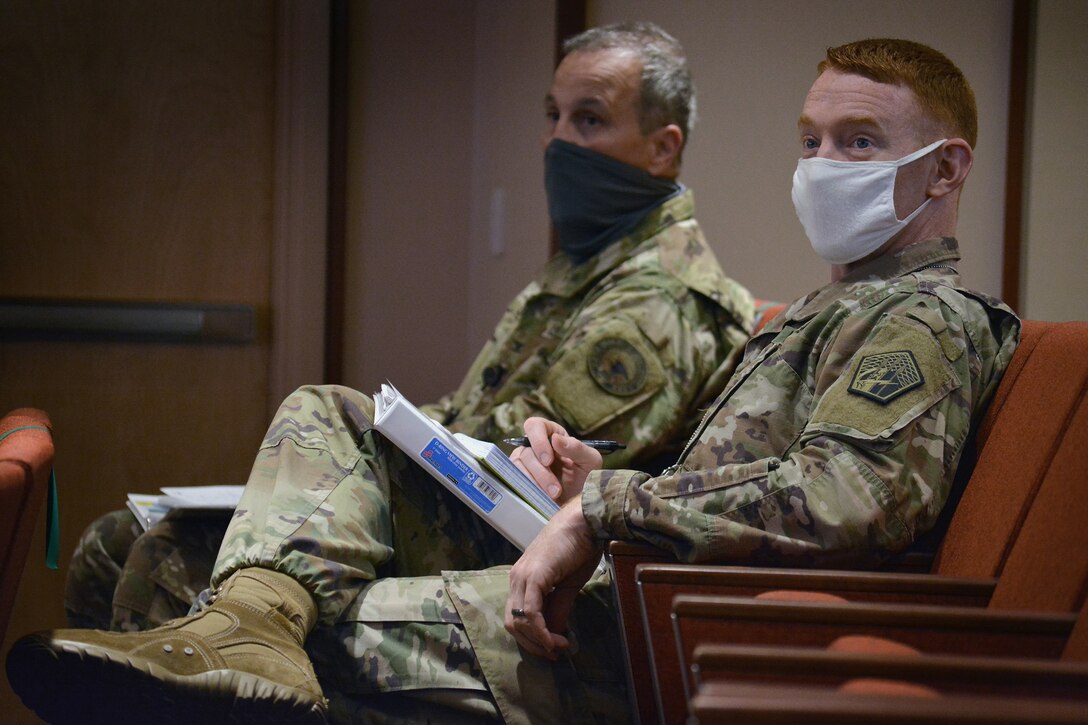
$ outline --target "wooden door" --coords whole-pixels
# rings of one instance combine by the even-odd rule
[[[257,312],[257,334],[251,343],[177,342],[0,339],[0,411],[26,405],[46,409],[55,425],[61,524],[61,570],[49,572],[43,564],[43,519],[39,525],[3,650],[21,633],[64,624],[62,597],[66,561],[83,527],[102,512],[123,506],[126,491],[154,491],[164,485],[244,482],[267,421],[269,401],[269,316],[273,257],[276,4],[262,0],[158,2],[139,0],[6,0],[0,8],[0,297],[167,303],[248,305]],[[36,722],[0,680],[0,706],[5,722]]]

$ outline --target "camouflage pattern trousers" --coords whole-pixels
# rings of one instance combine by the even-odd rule
[[[506,568],[487,568],[516,561],[519,551],[371,427],[372,399],[348,388],[325,386],[299,389],[284,401],[264,440],[240,504],[227,531],[211,580],[214,587],[239,568],[259,566],[284,572],[301,582],[315,597],[320,621],[306,643],[337,720],[356,722],[469,722],[480,720],[530,721],[521,704],[509,705],[509,688],[496,681],[513,673],[540,669],[539,706],[530,702],[529,709],[556,712],[555,703],[565,701],[587,717],[586,700],[553,693],[584,688],[571,661],[557,668],[542,659],[528,664],[500,623],[507,584]],[[616,631],[607,600],[588,593],[577,614],[591,632]],[[584,647],[587,671],[602,670],[595,660],[605,655],[609,692],[616,692],[616,636],[602,648]],[[624,702],[621,683],[617,696],[605,697],[609,709]],[[498,602],[480,608],[475,601]]]
[[[104,515],[93,521],[81,535],[68,569],[64,605],[70,626],[121,631],[137,631],[151,628],[188,613],[196,596],[208,587],[214,562],[229,520],[227,515],[201,513],[160,521],[145,532],[129,509],[122,509]]]

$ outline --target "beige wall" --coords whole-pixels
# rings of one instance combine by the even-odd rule
[[[432,400],[456,386],[507,304],[545,262],[548,248],[540,147],[544,97],[552,70],[553,3],[509,3],[498,0],[452,3],[437,0],[352,3],[350,104],[345,383],[369,393],[387,379],[418,402]]]
[[[1088,140],[1082,128],[1088,114],[1088,87],[1084,81],[1088,70],[1088,48],[1082,30],[1088,26],[1088,4],[1080,0],[1041,0],[1038,9],[1029,128],[1030,155],[1026,170],[1022,268],[1021,313],[1031,318],[1051,320],[1088,320],[1088,284],[1085,279],[1088,269],[1088,183],[1084,176],[1088,159]]]
[[[553,64],[554,2],[511,3],[504,0],[485,0],[476,2],[476,83],[473,100],[475,116],[472,210],[469,261],[469,308],[473,311],[468,321],[467,342],[473,355],[493,329],[506,304],[545,263],[548,255],[548,220],[544,193],[541,136],[544,127],[543,100],[551,79]]]

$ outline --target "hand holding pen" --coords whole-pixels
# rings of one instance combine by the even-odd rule
[[[588,442],[569,436],[560,424],[538,417],[530,417],[524,424],[526,438],[508,438],[506,442],[518,446],[510,455],[512,461],[554,500],[562,504],[581,493],[586,476],[592,471],[602,467],[602,453]],[[622,448],[625,444],[599,440],[594,442],[611,450]]]
[[[609,453],[626,448],[625,444],[616,441],[597,439],[590,439],[575,437],[575,439],[588,446],[604,453]],[[504,443],[516,446],[528,447],[530,444],[528,437],[513,437],[503,439]]]

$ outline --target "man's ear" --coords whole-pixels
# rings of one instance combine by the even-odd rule
[[[675,124],[668,124],[652,132],[649,137],[651,145],[651,158],[648,170],[650,175],[672,179],[679,175],[679,158],[684,138],[682,130]]]
[[[973,151],[971,147],[964,139],[954,138],[945,142],[937,153],[937,164],[931,177],[927,192],[928,197],[938,198],[957,190],[963,185],[973,165]]]

